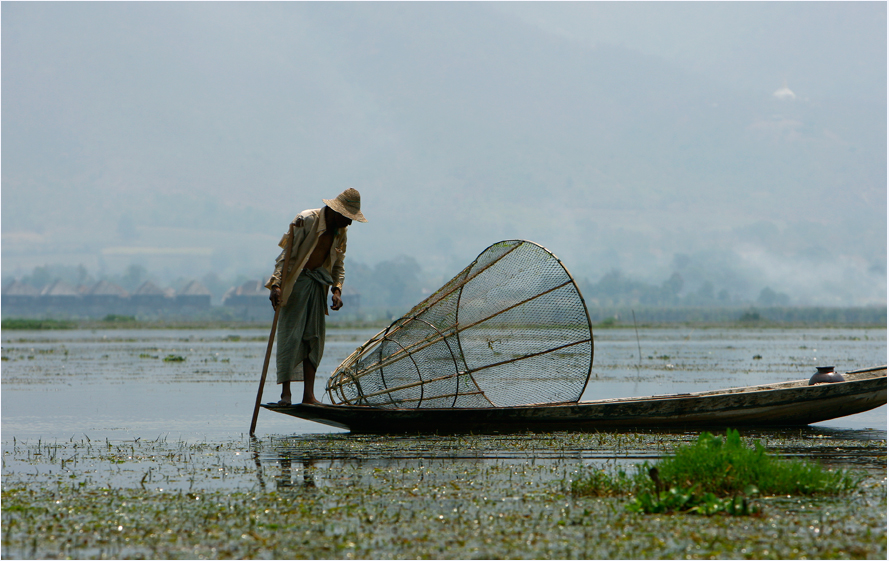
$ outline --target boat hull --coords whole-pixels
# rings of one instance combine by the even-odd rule
[[[289,406],[262,405],[269,410],[359,433],[379,434],[394,433],[465,433],[581,431],[644,428],[714,428],[750,426],[782,426],[805,425],[871,410],[887,403],[886,367],[845,373],[846,382],[809,386],[807,379],[779,384],[684,394],[603,400],[573,403],[534,405],[498,408],[390,409],[358,406],[297,404]]]

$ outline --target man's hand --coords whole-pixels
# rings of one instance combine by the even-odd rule
[[[331,309],[335,311],[339,310],[343,306],[343,302],[341,298],[341,292],[339,288],[335,288],[331,290],[332,294],[332,300]]]
[[[269,298],[273,307],[273,309],[277,310],[280,304],[281,300],[281,291],[279,287],[272,287],[271,289]]]

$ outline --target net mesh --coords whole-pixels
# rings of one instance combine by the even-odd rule
[[[326,385],[332,403],[401,408],[450,408],[493,407],[578,401],[589,379],[593,358],[592,328],[584,301],[571,275],[552,253],[531,241],[509,240],[492,245],[449,282],[352,353],[336,370]]]

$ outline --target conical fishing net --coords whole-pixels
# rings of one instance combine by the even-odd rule
[[[495,243],[480,254],[476,260],[424,301],[365,343],[340,365],[326,384],[332,403],[395,408],[449,408],[494,407],[578,401],[590,376],[593,358],[592,328],[584,301],[571,275],[553,254],[531,241],[512,240]]]

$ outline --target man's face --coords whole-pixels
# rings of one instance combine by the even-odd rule
[[[352,220],[335,211],[331,208],[327,206],[328,216],[328,221],[336,228],[344,228],[352,224]]]

